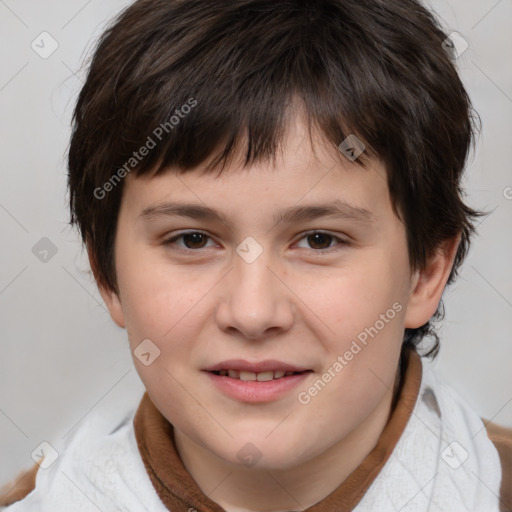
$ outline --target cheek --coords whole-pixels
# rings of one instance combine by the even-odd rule
[[[317,274],[309,279],[302,275],[297,277],[295,289],[302,290],[297,293],[304,297],[307,305],[329,329],[332,336],[345,338],[354,336],[363,329],[372,325],[397,302],[402,302],[403,294],[397,284],[399,278],[395,273],[393,267],[382,261],[372,259],[371,261],[364,261],[342,268],[334,269],[323,275]],[[392,311],[390,315],[395,316],[396,311]]]
[[[407,261],[390,250],[369,253],[352,264],[334,271],[335,277],[330,276],[320,279],[311,279],[307,294],[309,300],[305,301],[327,327],[323,341],[326,358],[324,370],[336,375],[331,391],[333,401],[352,407],[358,403],[372,403],[379,399],[386,390],[386,386],[392,386],[403,337],[406,305],[406,287]]]
[[[189,315],[214,284],[212,276],[203,279],[196,275],[190,267],[177,268],[165,263],[161,257],[157,258],[149,251],[142,251],[140,256],[134,253],[118,258],[118,282],[123,293],[122,298],[122,305],[128,332],[132,332],[134,336],[158,339],[162,340],[181,328],[181,321]]]

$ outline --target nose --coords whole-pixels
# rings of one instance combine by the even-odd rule
[[[235,257],[233,270],[226,276],[221,293],[222,298],[216,310],[216,318],[219,328],[226,332],[238,332],[241,337],[253,340],[261,340],[290,329],[293,323],[293,294],[283,281],[283,278],[266,256],[264,252],[255,262],[248,263],[238,256]]]

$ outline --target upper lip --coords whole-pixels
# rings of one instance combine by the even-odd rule
[[[233,369],[231,370],[247,371],[255,373],[260,373],[270,371],[284,371],[301,372],[311,370],[307,368],[290,364],[276,360],[266,360],[259,362],[251,362],[240,359],[231,359],[209,366],[203,370],[211,372],[213,371],[228,370]]]

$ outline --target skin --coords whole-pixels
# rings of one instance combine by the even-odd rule
[[[134,357],[134,363],[153,403],[175,428],[175,440],[181,459],[203,492],[229,512],[303,510],[322,500],[342,483],[374,447],[389,417],[404,328],[420,327],[434,314],[446,284],[459,239],[444,243],[422,271],[410,271],[404,224],[393,212],[382,163],[374,159],[366,170],[351,162],[317,136],[310,138],[303,122],[297,117],[290,123],[277,163],[260,163],[245,171],[234,160],[221,175],[203,173],[201,167],[178,177],[173,171],[157,177],[126,178],[115,243],[115,261],[120,295],[99,287],[115,323],[127,330],[132,353],[143,339],[149,339],[160,349],[160,356],[148,367]],[[304,383],[281,398],[267,403],[248,403],[228,397],[214,387],[203,368],[234,357],[254,361],[275,359],[312,369]],[[282,207],[328,202],[337,199],[371,211],[373,223],[327,218],[289,223],[274,223],[273,214]],[[353,340],[397,303],[403,308],[307,405],[298,402],[298,393],[308,389],[350,346]],[[146,222],[138,216],[146,208],[164,201],[195,203],[215,209],[225,215],[226,222],[162,216]],[[248,264],[235,250],[247,236],[253,237],[264,251],[255,261]],[[256,446],[262,458],[252,467],[245,466],[236,455],[249,442]],[[170,246],[163,243],[181,232],[197,230],[208,234],[198,240],[180,238]],[[303,234],[311,230],[326,232],[334,238],[312,239]]]

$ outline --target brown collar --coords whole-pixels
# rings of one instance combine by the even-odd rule
[[[188,512],[191,508],[205,512],[225,512],[224,509],[210,499],[204,494],[182,463],[174,442],[173,427],[157,409],[146,392],[140,403],[134,419],[135,434],[139,450],[147,472],[159,497],[168,509],[174,512]],[[401,436],[412,412],[419,392],[422,374],[421,357],[414,351],[406,351],[403,356],[406,370],[395,406],[385,427],[375,447],[345,481],[329,495],[318,503],[309,508],[304,512],[323,512],[327,510],[335,510],[339,512],[350,512],[355,508],[388,459]]]

